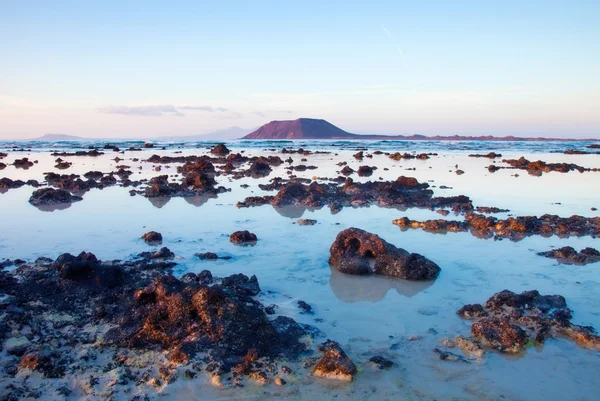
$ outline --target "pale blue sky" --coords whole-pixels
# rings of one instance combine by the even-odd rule
[[[399,133],[589,137],[600,137],[600,2],[596,1],[429,1],[339,2],[227,1],[151,2],[12,1],[0,0],[0,138],[31,137],[53,132],[85,136],[118,136],[131,137],[196,134],[230,126],[255,127],[271,120],[304,117],[325,118],[344,129],[361,133]]]

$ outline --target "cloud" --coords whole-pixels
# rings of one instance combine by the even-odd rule
[[[262,112],[258,111],[254,111],[252,114],[256,115],[260,117],[264,117],[262,118],[266,117],[266,114]]]
[[[200,106],[191,106],[187,105],[183,106],[176,106],[169,104],[164,105],[132,106],[116,106],[112,105],[98,109],[99,112],[107,114],[113,114],[135,116],[186,116],[182,111],[197,111],[226,113],[230,111],[222,107]],[[236,116],[240,113],[232,112],[233,118],[238,118],[242,115]]]
[[[184,116],[174,105],[161,105],[139,106],[111,106],[104,107],[99,109],[100,113],[136,116],[163,116],[167,115],[176,116]]]
[[[216,110],[212,107],[208,106],[178,106],[177,108],[181,110],[185,110],[202,111],[213,112]]]

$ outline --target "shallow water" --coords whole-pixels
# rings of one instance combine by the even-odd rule
[[[192,399],[252,399],[263,398],[327,399],[336,395],[341,399],[428,399],[597,400],[597,385],[600,372],[600,354],[558,337],[515,358],[488,351],[480,364],[440,361],[432,351],[442,338],[469,334],[469,323],[458,318],[455,311],[466,303],[481,303],[494,293],[507,288],[516,292],[535,288],[543,294],[563,294],[574,313],[573,323],[600,327],[600,264],[566,266],[535,254],[555,246],[600,247],[598,238],[529,237],[517,242],[480,239],[465,233],[432,234],[418,230],[402,231],[390,221],[403,216],[418,220],[443,217],[433,211],[418,209],[346,208],[333,216],[327,207],[319,210],[286,209],[278,211],[269,205],[239,210],[234,204],[247,196],[267,194],[257,187],[274,176],[285,176],[282,164],[268,178],[233,180],[217,176],[218,183],[233,190],[213,198],[146,199],[140,196],[130,197],[128,189],[116,187],[90,191],[65,210],[41,211],[26,202],[34,189],[26,186],[0,195],[0,257],[32,260],[40,256],[55,257],[64,252],[92,251],[101,259],[125,259],[149,248],[139,237],[150,229],[163,233],[164,244],[177,255],[176,274],[209,269],[218,277],[234,273],[256,274],[262,287],[261,302],[279,305],[278,313],[318,327],[329,338],[339,341],[361,371],[353,383],[338,384],[299,376],[299,382],[282,388],[248,386],[242,389],[217,390],[200,380],[175,383],[161,399],[175,399],[182,396]],[[486,171],[491,160],[467,158],[468,153],[498,150],[508,159],[523,156],[532,160],[571,162],[587,167],[600,167],[600,155],[567,155],[551,153],[560,147],[577,148],[563,143],[526,143],[514,148],[505,143],[484,143],[478,150],[461,143],[410,143],[410,148],[382,142],[344,143],[333,154],[291,155],[295,162],[318,166],[317,170],[295,173],[303,177],[335,177],[341,159],[355,169],[360,165],[379,166],[372,177],[354,180],[396,179],[401,174],[430,182],[437,196],[464,195],[471,197],[475,206],[495,206],[509,209],[513,215],[538,215],[545,214],[599,216],[591,208],[600,206],[600,172],[549,173],[537,178],[519,170],[501,170],[493,174]],[[332,271],[328,265],[329,247],[339,231],[353,226],[375,233],[397,246],[425,255],[442,267],[442,273],[434,283],[414,283],[382,277],[355,277]],[[8,166],[0,175],[20,179],[43,179],[43,172],[56,171],[47,147],[29,152],[12,152],[2,161],[7,164],[23,156],[40,162],[27,171]],[[360,161],[353,160],[351,146],[394,151],[438,151],[440,155],[431,159],[394,161],[382,155]],[[83,173],[90,170],[115,171],[115,154],[111,151],[100,157],[62,157],[76,164],[62,173]],[[176,172],[174,163],[157,174],[147,162],[140,171],[130,158],[148,158],[151,154],[172,155],[174,150],[148,150],[117,155],[136,172],[132,179]],[[268,143],[254,144],[246,155],[275,154],[262,148],[288,147],[331,150],[332,144],[286,141],[285,145]],[[257,234],[259,241],[255,247],[237,247],[229,242],[229,233],[243,228]],[[364,362],[377,353],[397,362],[390,371],[377,371]],[[210,262],[197,260],[193,254],[207,251],[232,255],[233,260]],[[311,304],[316,314],[302,315],[294,304],[299,298]],[[319,220],[313,227],[293,224],[300,217]],[[247,144],[236,141],[230,146],[235,152]],[[187,149],[182,154],[201,154],[205,149]],[[455,164],[467,173],[455,175]],[[410,336],[424,336],[412,342]],[[438,189],[441,184],[453,189]]]

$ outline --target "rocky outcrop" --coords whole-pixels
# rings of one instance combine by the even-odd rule
[[[405,251],[385,241],[378,236],[356,228],[350,228],[340,232],[331,247],[329,262],[331,266],[344,273],[361,275],[372,274],[378,274],[410,280],[431,280],[436,278],[441,270],[438,265],[421,255]]]
[[[492,348],[507,353],[517,353],[522,352],[530,341],[542,343],[547,339],[560,335],[574,340],[586,347],[594,349],[600,349],[600,336],[596,335],[594,328],[587,326],[581,326],[571,323],[572,311],[568,309],[565,298],[559,295],[542,295],[537,291],[527,291],[520,294],[505,290],[491,296],[483,305],[477,304],[465,305],[456,313],[461,317],[474,321],[471,327],[471,336],[476,345],[486,348]],[[464,339],[464,346],[476,351],[476,347]]]
[[[554,259],[563,264],[574,264],[583,265],[600,261],[600,252],[593,248],[587,247],[578,252],[573,248],[569,246],[565,246],[557,249],[538,253],[538,255]]]
[[[587,168],[571,163],[547,163],[540,160],[532,162],[522,157],[519,159],[505,159],[501,162],[509,164],[512,168],[517,169],[526,170],[531,175],[540,176],[544,173],[547,173],[553,171],[564,173],[575,171],[581,172],[598,171],[598,168]]]
[[[53,205],[64,204],[68,204],[74,202],[81,201],[83,198],[73,195],[69,192],[65,190],[61,189],[43,188],[38,190],[34,191],[29,200],[29,203],[35,206]]]
[[[374,204],[384,207],[390,207],[405,208],[412,207],[431,208],[448,207],[455,211],[469,211],[473,209],[470,199],[466,196],[444,197],[433,197],[433,192],[427,183],[419,183],[415,178],[402,176],[394,181],[386,182],[373,182],[357,183],[348,177],[341,186],[336,183],[322,184],[315,181],[307,185],[297,182],[292,182],[281,188],[276,196],[250,197],[238,203],[238,207],[246,207],[270,204],[277,208],[288,206],[293,206],[311,209],[316,209],[329,205],[332,212],[336,212],[347,206],[355,207],[368,206]]]
[[[465,232],[470,231],[472,235],[482,238],[506,238],[517,241],[532,235],[539,235],[547,237],[554,235],[563,237],[576,236],[590,236],[595,237],[600,235],[600,217],[586,217],[575,215],[567,218],[546,214],[539,217],[533,216],[520,216],[501,219],[474,213],[466,213],[464,221],[436,219],[423,221],[410,220],[406,217],[393,220],[392,223],[399,226],[403,230],[420,228],[426,231],[434,233],[459,232]]]
[[[155,231],[151,231],[142,235],[141,239],[142,239],[147,243],[151,245],[158,245],[162,244],[163,238],[161,233]]]

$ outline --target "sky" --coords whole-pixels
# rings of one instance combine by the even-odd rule
[[[0,139],[25,139],[53,133],[90,137],[115,137],[138,138],[206,133],[232,126],[253,128],[273,120],[288,120],[302,117],[323,118],[349,132],[387,134],[534,136],[577,138],[600,138],[600,1],[350,1],[128,1],[56,1],[0,0]]]

